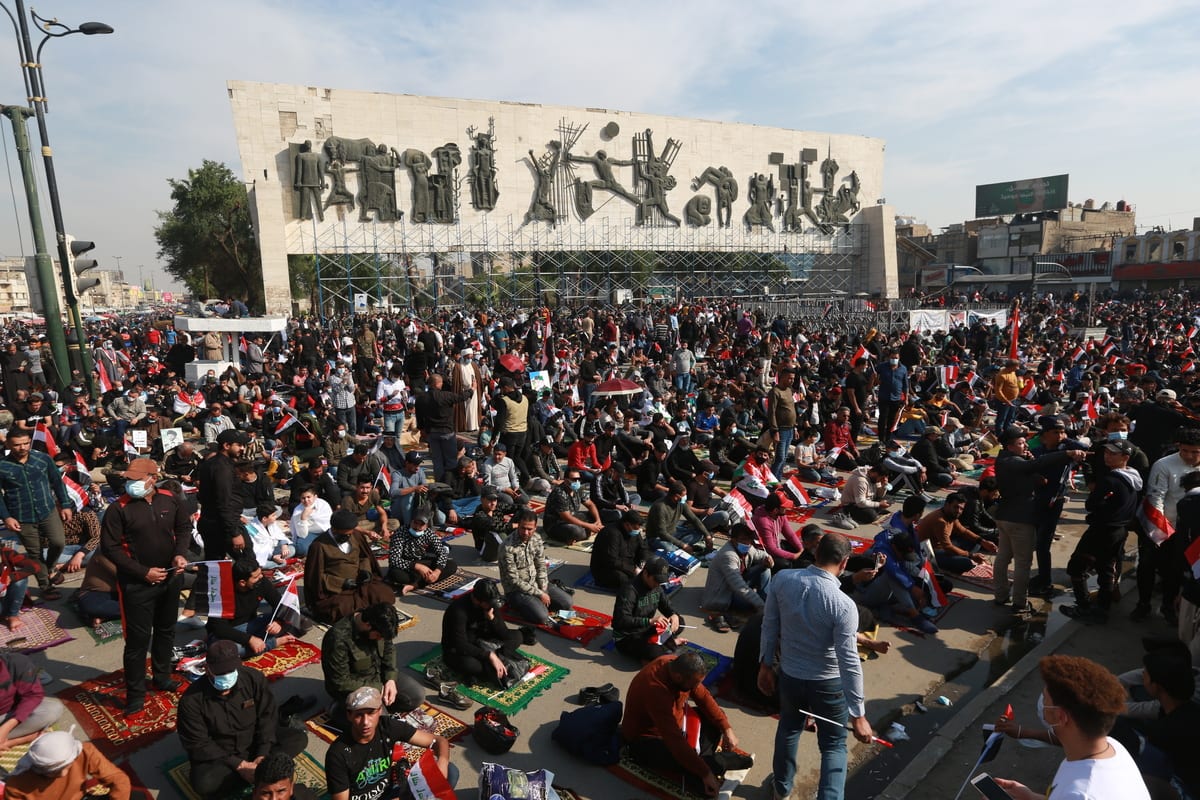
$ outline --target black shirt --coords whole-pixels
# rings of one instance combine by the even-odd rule
[[[102,522],[101,535],[101,552],[116,565],[119,577],[123,581],[142,581],[151,567],[169,568],[175,556],[186,556],[192,533],[191,518],[181,502],[171,493],[161,489],[156,491],[148,501],[131,499],[128,495],[122,495],[106,509]]]
[[[201,524],[220,528],[227,538],[231,539],[243,532],[240,520],[242,508],[236,492],[236,478],[232,461],[225,455],[220,453],[202,461],[196,471],[196,477],[198,484],[197,498],[201,508]]]
[[[380,719],[374,737],[367,744],[360,744],[345,733],[329,746],[325,764],[327,786],[329,795],[334,796],[342,792],[349,792],[349,800],[373,800],[391,796],[389,789],[398,788],[406,782],[402,766],[393,771],[392,752],[395,742],[408,742],[417,731],[412,726],[384,713]]]

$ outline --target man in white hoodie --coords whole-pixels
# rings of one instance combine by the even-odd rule
[[[1130,523],[1136,512],[1143,484],[1140,474],[1127,466],[1134,447],[1128,440],[1111,440],[1104,445],[1105,466],[1111,470],[1096,483],[1085,504],[1088,525],[1066,566],[1077,604],[1061,606],[1063,613],[1077,620],[1088,622],[1105,622],[1111,605],[1117,570]],[[1097,604],[1092,605],[1086,579],[1087,573],[1093,567],[1097,572],[1099,588]]]
[[[1177,521],[1177,504],[1185,493],[1181,483],[1184,476],[1200,468],[1200,429],[1180,428],[1173,437],[1179,451],[1157,460],[1152,464],[1146,484],[1146,500],[1151,509],[1161,514],[1173,529]],[[1160,574],[1164,579],[1164,592],[1160,610],[1169,623],[1174,624],[1177,620],[1174,603],[1178,588],[1177,576],[1167,574],[1171,560],[1167,551],[1150,538],[1148,530],[1139,533],[1138,602],[1129,616],[1136,621],[1150,616],[1153,588]],[[1143,523],[1144,528],[1155,524],[1156,514],[1151,513]]]

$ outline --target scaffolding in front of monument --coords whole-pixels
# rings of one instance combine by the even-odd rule
[[[440,307],[510,309],[538,306],[609,307],[647,302],[728,299],[793,307],[806,314],[818,309],[828,319],[831,306],[841,312],[853,306],[849,299],[873,292],[867,284],[868,226],[853,224],[828,235],[813,230],[804,232],[734,231],[726,227],[688,228],[611,225],[606,219],[550,226],[540,223],[520,225],[511,218],[498,223],[487,218],[473,225],[358,222],[341,215],[320,224],[294,226],[289,236],[288,253],[312,255],[315,260],[317,313],[321,317],[380,309],[425,311]]]

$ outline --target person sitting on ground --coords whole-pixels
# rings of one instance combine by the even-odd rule
[[[787,518],[782,498],[777,493],[773,493],[752,513],[751,524],[758,535],[765,551],[774,561],[773,572],[795,565],[803,550],[803,545]]]
[[[928,604],[929,598],[921,577],[924,570],[925,560],[918,548],[912,527],[923,511],[925,503],[918,497],[906,498],[906,509],[896,513],[902,518],[905,529],[897,531],[889,527],[877,534],[869,554],[879,556],[880,575],[854,594],[856,600],[871,611],[877,618],[894,625],[914,628],[923,633],[933,634],[938,632],[936,625],[921,614]],[[908,506],[909,501],[915,501],[913,506]]]
[[[480,504],[484,488],[482,479],[478,473],[478,462],[465,455],[458,459],[456,467],[445,474],[445,480],[449,490],[442,500],[450,506],[446,513],[448,521],[457,522],[462,518],[474,515]]]
[[[930,512],[915,526],[919,541],[929,541],[934,551],[936,563],[939,569],[959,574],[969,571],[977,564],[985,561],[983,553],[996,553],[997,545],[964,526],[960,518],[967,499],[962,494],[955,492],[948,495],[942,508]]]
[[[390,497],[393,516],[397,517],[401,526],[409,524],[413,514],[418,508],[429,508],[431,504],[429,496],[430,488],[427,475],[422,465],[422,459],[419,453],[410,450],[405,456],[403,469],[393,472],[391,476]],[[371,475],[370,479],[374,481],[375,475]]]
[[[835,483],[837,479],[835,474],[829,467],[825,457],[820,454],[817,443],[819,433],[815,426],[805,429],[794,449],[798,477],[803,481],[812,482]]]
[[[683,481],[687,492],[687,504],[708,530],[727,530],[730,523],[729,512],[717,509],[717,503],[728,494],[715,484],[716,466],[713,462],[705,459],[698,462],[698,467],[696,472]]]
[[[1100,665],[1083,657],[1064,655],[1051,655],[1040,659],[1039,669],[1045,685],[1038,701],[1039,717],[1062,745],[1065,757],[1050,784],[1053,798],[1083,798],[1133,800],[1149,800],[1150,796],[1136,764],[1126,749],[1115,739],[1107,735],[1125,704],[1124,691],[1116,677]],[[996,778],[996,782],[1016,800],[1046,800],[1044,796],[1013,780]]]
[[[59,720],[65,710],[62,702],[56,698],[46,696],[42,683],[38,679],[39,669],[29,657],[20,653],[0,651],[0,687],[4,687],[0,694],[0,751],[32,742],[47,728]]]
[[[881,466],[886,470],[889,477],[888,493],[894,493],[905,487],[914,494],[924,496],[927,502],[932,502],[933,497],[924,492],[928,475],[924,466],[909,454],[902,444],[895,440],[889,440],[884,447],[884,456]]]
[[[190,685],[179,700],[177,726],[180,742],[190,761],[190,782],[196,793],[206,800],[218,800],[234,795],[253,782],[255,768],[271,752],[281,752],[293,758],[303,752],[308,740],[305,731],[278,725],[278,706],[265,677],[259,670],[242,665],[236,644],[222,640],[210,645],[206,654],[206,676]]]
[[[577,470],[584,480],[591,481],[596,474],[608,469],[612,459],[600,460],[595,444],[596,432],[593,428],[586,426],[580,438],[569,446],[567,454],[567,465],[569,469]]]
[[[809,523],[800,530],[800,538],[803,549],[800,555],[794,562],[794,566],[800,568],[810,566],[815,563],[816,548],[825,532],[818,523]]]
[[[949,486],[956,480],[956,471],[953,465],[938,451],[937,443],[944,435],[943,429],[935,425],[931,425],[926,427],[922,435],[914,444],[910,455],[924,468],[930,484],[944,487]]]
[[[857,467],[850,472],[840,492],[840,512],[833,515],[832,524],[843,529],[854,530],[859,524],[868,525],[875,523],[882,514],[886,512],[890,505],[889,501],[885,500],[887,481],[887,469],[880,464]]]
[[[121,610],[117,590],[117,574],[116,567],[103,553],[97,552],[89,561],[85,569],[83,579],[74,596],[74,600],[80,613],[91,627],[96,628],[106,621],[121,619]]]
[[[430,526],[430,513],[423,509],[415,512],[408,527],[395,531],[391,536],[388,553],[389,569],[387,579],[403,596],[454,575],[458,569],[458,565],[450,555],[450,550],[437,531]]]
[[[555,443],[553,438],[548,435],[539,439],[536,447],[530,457],[529,462],[531,477],[526,486],[528,493],[544,497],[549,495],[553,488],[562,481],[562,472],[555,449]]]
[[[358,529],[366,534],[369,540],[377,541],[388,535],[395,528],[399,526],[399,522],[390,526],[387,510],[383,507],[380,493],[375,487],[375,479],[363,477],[356,482],[354,492],[341,498],[340,508],[353,512],[358,519]]]
[[[580,471],[573,468],[567,468],[564,482],[555,488],[548,497],[544,515],[544,531],[546,536],[555,541],[570,545],[586,540],[604,528],[599,511],[590,498],[585,498],[581,492],[582,486]]]
[[[610,460],[606,468],[592,477],[590,488],[590,498],[599,511],[601,521],[606,524],[619,519],[622,513],[640,504],[641,498],[635,494],[631,494],[625,487],[623,481],[626,470],[625,464],[615,460]]]
[[[504,681],[514,678],[519,680],[521,676],[509,676],[509,661],[516,660],[521,633],[507,628],[499,612],[503,601],[496,581],[479,579],[470,592],[454,599],[443,615],[441,644],[446,665],[458,676],[469,683],[506,685]]]
[[[710,563],[701,600],[701,608],[707,612],[709,624],[718,632],[725,633],[731,629],[727,614],[748,616],[763,607],[771,577],[772,557],[763,550],[755,548],[755,531],[743,522],[731,526],[728,542],[719,549]]]
[[[481,496],[479,507],[471,519],[471,530],[474,538],[475,548],[481,560],[494,564],[499,558],[500,546],[507,538],[512,529],[511,516],[500,509],[500,491],[492,487],[485,487]]]
[[[990,515],[999,497],[995,475],[982,478],[976,486],[965,486],[957,490],[966,500],[960,519],[963,525],[992,542],[996,542],[998,537],[995,519]]]
[[[662,498],[667,494],[669,478],[666,473],[665,463],[670,447],[663,442],[659,442],[654,445],[650,453],[637,468],[635,485],[638,494],[644,502],[652,503]]]
[[[325,458],[309,460],[305,469],[301,471],[291,478],[289,484],[291,488],[289,499],[289,507],[294,508],[300,501],[300,495],[304,489],[311,487],[315,490],[316,495],[327,503],[331,508],[340,506],[342,493],[328,469]]]
[[[650,549],[667,551],[680,550],[689,553],[705,553],[713,549],[713,539],[712,530],[727,519],[714,519],[711,527],[698,517],[687,504],[687,489],[681,482],[673,480],[668,483],[668,494],[651,505],[647,518],[647,538]]]
[[[515,505],[527,505],[530,499],[522,490],[518,469],[514,460],[508,457],[507,446],[504,442],[498,440],[493,447],[492,456],[485,460],[480,470],[486,485],[494,487],[501,492],[501,502],[503,506],[510,509]]]
[[[236,479],[233,484],[234,492],[238,499],[236,504],[242,511],[240,520],[243,525],[253,520],[255,510],[261,505],[274,502],[274,494],[273,485],[270,478],[260,471],[258,463],[248,459],[236,461],[234,466]]]
[[[690,436],[685,435],[678,438],[668,455],[665,466],[668,475],[674,479],[683,482],[688,480],[700,470],[700,460],[693,450]]]
[[[351,512],[339,508],[331,517],[330,530],[320,536],[310,547],[305,564],[304,601],[316,620],[330,624],[356,611],[379,602],[395,602],[395,594],[384,582],[376,559],[364,535],[357,530],[357,517]]]
[[[297,637],[293,634],[284,632],[284,624],[274,617],[281,598],[280,592],[270,580],[266,579],[260,566],[253,558],[245,555],[235,560],[231,568],[234,590],[233,616],[229,618],[209,616],[205,625],[211,640],[227,640],[236,643],[240,657],[254,656],[290,643]]]
[[[295,782],[295,760],[284,753],[270,753],[255,767],[253,789],[249,800],[317,800],[316,792],[310,787]]]
[[[303,488],[299,493],[298,503],[291,514],[290,528],[292,544],[298,557],[306,556],[311,545],[316,539],[329,530],[333,509],[326,501],[319,496],[317,488],[311,485]]]
[[[247,545],[247,554],[252,556],[259,565],[265,568],[273,568],[286,562],[293,552],[289,537],[278,524],[279,508],[271,501],[258,506],[255,511],[255,518],[245,524]]]
[[[344,699],[353,689],[347,690],[346,686],[357,687],[369,686],[379,690],[389,713],[406,713],[419,707],[424,697],[424,691],[418,682],[406,673],[399,673],[397,666],[395,640],[398,631],[399,617],[393,604],[377,603],[339,620],[325,633],[321,643],[321,662],[325,690],[333,702],[330,715],[335,725],[345,721]]]
[[[590,572],[596,585],[611,590],[619,589],[623,584],[635,580],[647,558],[649,552],[643,532],[645,522],[644,515],[635,508],[623,513],[619,520],[604,527],[596,537],[590,557]]]
[[[5,799],[10,800],[81,800],[86,796],[93,796],[93,789],[106,788],[108,800],[129,800],[131,792],[131,781],[126,773],[110,761],[90,742],[80,742],[70,731],[52,731],[43,735],[32,744],[5,780]]]
[[[569,594],[549,582],[542,538],[537,535],[537,514],[530,509],[522,507],[513,516],[514,530],[501,546],[499,555],[501,582],[509,610],[522,619],[541,625],[547,625],[551,612],[570,609],[574,606]]]
[[[635,763],[656,771],[669,765],[685,773],[684,788],[714,798],[722,783],[721,778],[727,770],[745,769],[753,763],[750,757],[737,751],[739,741],[729,720],[703,684],[708,669],[698,653],[687,652],[679,655],[660,657],[643,667],[630,683],[620,728],[621,738]],[[699,724],[698,744],[688,738],[692,726],[684,719],[689,716],[696,717],[690,721]],[[725,748],[717,753],[717,746]]]
[[[616,650],[644,664],[671,652],[687,641],[676,637],[682,629],[682,617],[676,613],[665,591],[665,585],[671,580],[671,571],[666,561],[658,557],[651,557],[635,579],[620,586],[614,608],[612,626]]]

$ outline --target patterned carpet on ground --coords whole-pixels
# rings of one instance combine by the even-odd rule
[[[132,716],[125,715],[125,678],[123,670],[116,670],[59,692],[59,697],[68,707],[88,736],[99,749],[111,758],[144,746],[164,734],[174,730],[179,695],[187,686],[181,686],[179,693],[166,693],[152,690],[147,693],[144,710]],[[305,665],[318,662],[321,654],[318,648],[301,641],[262,654],[246,661],[246,665],[259,669],[270,679],[278,678]]]
[[[470,725],[446,712],[427,703],[408,713],[394,716],[407,722],[417,729],[444,736],[451,742],[459,741],[469,733]],[[342,731],[332,727],[327,713],[323,711],[305,722],[308,730],[325,742],[332,743]],[[405,745],[405,757],[411,765],[423,749]]]
[[[951,582],[960,579],[966,582],[987,590],[992,590],[994,586],[994,571],[992,561],[984,561],[977,564],[970,570],[960,575],[951,576]]]
[[[97,626],[85,625],[85,629],[89,634],[97,645],[102,645],[114,640],[122,638],[123,632],[122,626],[120,620],[106,620]]]
[[[26,654],[38,652],[74,639],[73,635],[58,625],[59,613],[42,607],[35,607],[21,613],[18,618],[24,626],[14,632],[0,625],[0,646]]]
[[[567,619],[563,619],[557,615],[552,615],[551,623],[559,620],[558,624],[540,624],[535,627],[550,634],[576,642],[586,646],[610,628],[612,619],[609,615],[578,606],[573,609],[574,615]],[[505,620],[518,624],[531,624],[512,613],[506,607],[502,610]]]
[[[568,669],[536,655],[519,650],[519,654],[530,661],[531,673],[523,680],[508,689],[499,689],[487,685],[461,683],[458,688],[459,692],[481,704],[493,706],[508,714],[514,714],[527,706],[537,696],[570,673]],[[431,663],[451,672],[442,659],[442,649],[440,644],[422,656],[407,665],[421,675]]]
[[[325,773],[322,765],[308,752],[303,752],[294,759],[295,767],[295,783],[304,785],[313,790],[319,800],[326,800],[329,796],[327,791]],[[163,765],[163,770],[170,782],[185,800],[202,800],[190,784],[190,764],[186,755],[181,755]],[[230,795],[228,800],[238,800],[244,797],[249,797],[251,788],[247,783],[245,791]]]
[[[616,591],[596,584],[590,571],[589,571],[574,582],[574,588],[583,589],[611,595],[616,595]],[[672,579],[665,588],[666,595],[670,595],[682,587],[682,582],[677,579]]]
[[[443,601],[449,602],[469,590],[474,581],[481,579],[489,579],[488,576],[460,568],[455,574],[423,588],[417,590],[413,593]]]
[[[682,774],[676,771],[662,772],[644,767],[633,761],[623,748],[620,763],[606,768],[609,772],[623,781],[663,800],[701,800],[705,797],[699,790],[699,781],[694,779],[689,782],[696,792],[685,787]],[[733,791],[745,780],[748,770],[726,772],[724,783],[721,788],[722,792],[729,792],[724,796],[731,796]]]
[[[733,664],[733,658],[723,655],[690,641],[676,649],[676,655],[689,651],[697,653],[705,663],[706,673],[703,683],[711,691],[732,668]],[[602,652],[611,653],[616,652],[614,639],[601,648]]]

